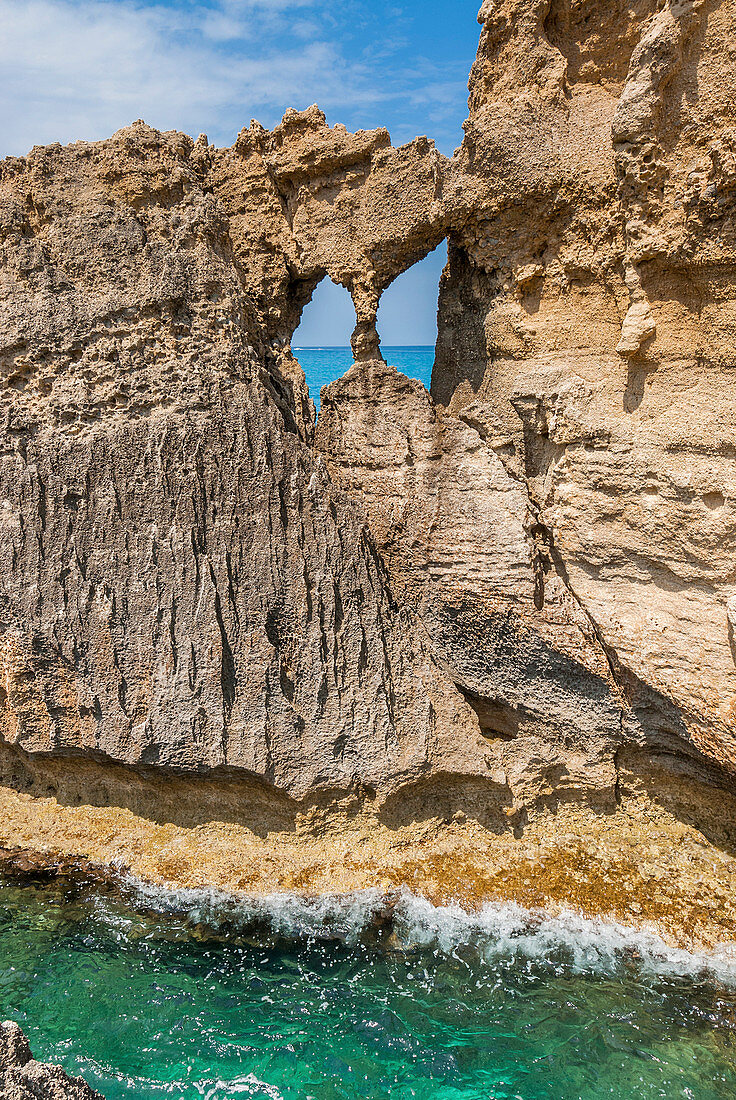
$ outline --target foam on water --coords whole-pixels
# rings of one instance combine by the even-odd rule
[[[709,953],[695,953],[669,945],[653,931],[635,928],[566,910],[554,914],[526,909],[514,903],[487,903],[475,913],[458,904],[439,906],[404,889],[389,897],[376,890],[311,897],[285,892],[254,898],[239,897],[212,889],[169,889],[130,879],[131,899],[157,912],[175,914],[194,924],[244,929],[257,924],[265,926],[274,934],[288,939],[314,938],[355,943],[372,926],[390,921],[396,946],[404,950],[419,947],[450,955],[460,948],[474,948],[485,960],[518,958],[541,962],[558,959],[574,972],[614,973],[623,961],[634,959],[640,968],[654,974],[693,977],[708,975],[736,988],[736,944],[726,944]]]
[[[123,880],[129,891],[128,898],[133,904],[142,905],[156,912],[184,917],[191,924],[201,924],[217,930],[225,926],[242,931],[257,924],[263,925],[276,935],[291,939],[309,938],[336,939],[354,943],[385,907],[385,897],[379,890],[365,890],[347,894],[309,897],[287,892],[255,897],[238,896],[212,888],[174,889],[153,885],[131,877]]]
[[[43,884],[0,884],[0,1017],[16,1019],[27,1033],[36,1056],[83,1076],[109,1100],[232,1100],[233,1096],[280,1100],[560,1100],[717,1100],[736,1095],[736,960],[726,951],[705,958],[670,948],[656,935],[568,913],[531,912],[512,904],[487,905],[473,913],[458,905],[435,906],[408,891],[386,897],[377,891],[309,898],[285,892],[253,900],[212,890],[171,890],[127,880],[119,891],[76,880]]]

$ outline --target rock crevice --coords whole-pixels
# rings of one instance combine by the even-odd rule
[[[635,0],[491,0],[484,4],[463,145],[449,161],[425,137],[395,149],[386,130],[350,133],[317,110],[290,111],[271,133],[253,122],[227,150],[136,123],[103,142],[44,147],[0,163],[0,738],[29,755],[72,755],[201,776],[226,769],[300,799],[360,789],[385,799],[442,775],[508,789],[516,823],[550,801],[616,809],[621,753],[648,751],[728,787],[736,770],[736,668],[733,655],[736,415],[732,388],[735,254],[733,3]],[[384,289],[446,238],[450,257],[440,286],[438,346],[430,394],[382,360],[375,318]],[[353,368],[325,391],[318,423],[290,343],[305,304],[325,276],[348,289],[356,310]]]

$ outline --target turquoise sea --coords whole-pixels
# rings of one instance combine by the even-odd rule
[[[319,410],[321,388],[345,374],[354,361],[350,347],[293,348],[294,354],[304,369],[312,399]],[[382,347],[382,353],[387,362],[397,367],[400,372],[423,383],[429,391],[435,355],[435,346],[412,346],[390,347]]]
[[[110,1100],[229,1100],[252,1097],[274,1100],[668,1100],[725,1100],[736,1097],[736,969],[733,962],[700,959],[666,948],[654,938],[572,916],[541,919],[512,906],[489,907],[473,917],[454,907],[438,909],[408,894],[398,898],[391,923],[373,893],[309,903],[289,895],[240,905],[196,891],[175,895],[131,885],[125,895],[82,884],[59,883],[39,886],[0,884],[0,1017],[17,1020],[28,1034],[34,1053],[84,1077]]]

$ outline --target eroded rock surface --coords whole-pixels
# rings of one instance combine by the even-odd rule
[[[302,379],[290,383],[295,366],[270,328],[277,313],[294,312],[288,259],[266,235],[290,230],[281,205],[276,213],[244,168],[238,184],[265,212],[242,229],[234,185],[226,202],[226,167],[238,150],[217,155],[177,134],[161,135],[139,124],[105,142],[35,150],[28,158],[3,163],[0,195],[3,229],[2,312],[3,431],[0,458],[1,735],[30,753],[79,750],[126,762],[199,770],[230,767],[254,773],[292,793],[357,784],[384,789],[433,769],[484,772],[484,749],[473,713],[434,662],[422,626],[396,599],[360,508],[332,485],[322,460],[308,443],[313,428]],[[295,164],[311,114],[287,148]],[[334,161],[328,148],[326,173],[343,172],[354,154]],[[358,155],[384,142],[380,136],[354,139]],[[285,164],[289,160],[277,133],[271,139]],[[353,140],[342,132],[334,139],[352,148]],[[333,134],[317,119],[317,135]]]
[[[734,457],[736,413],[730,376],[733,366],[735,193],[730,173],[735,112],[732,46],[736,21],[735,4],[501,0],[483,4],[480,48],[471,79],[466,137],[443,181],[444,223],[451,225],[449,262],[441,283],[438,350],[430,398],[385,366],[356,367],[325,394],[318,438],[336,480],[366,503],[385,559],[418,603],[436,649],[474,706],[487,735],[515,739],[510,769],[538,749],[534,770],[558,773],[552,786],[615,792],[617,747],[631,741],[698,769],[705,754],[733,772],[736,759],[734,732]]]
[[[32,1056],[27,1040],[18,1025],[12,1022],[0,1023],[0,1097],[4,1100],[89,1100],[102,1100],[100,1094],[91,1089],[82,1079],[68,1076],[61,1067],[37,1062]]]
[[[736,143],[734,0],[487,0],[462,147],[448,161],[424,138],[395,150],[385,130],[355,134],[327,125],[318,108],[289,113],[272,133],[253,123],[229,150],[136,124],[105,142],[41,149],[0,165],[0,367],[5,396],[0,473],[0,733],[15,749],[5,779],[18,787],[30,772],[18,755],[79,753],[132,766],[255,777],[291,797],[422,798],[428,813],[449,773],[459,778],[450,802],[492,806],[489,828],[523,830],[530,817],[568,803],[619,814],[629,761],[651,799],[662,774],[696,789],[727,788],[736,770],[734,398]],[[438,348],[431,395],[382,360],[375,319],[383,290],[446,237],[451,248],[440,291]],[[318,425],[290,341],[306,302],[325,276],[348,287],[356,307],[355,366],[324,392]]]
[[[435,397],[461,417],[501,418],[528,490],[531,511],[547,545],[546,578],[560,578],[590,619],[623,696],[625,733],[660,745],[685,738],[730,767],[736,760],[733,725],[736,679],[728,612],[734,581],[733,454],[736,418],[730,374],[733,362],[734,193],[718,166],[734,122],[733,42],[736,8],[732,3],[596,4],[554,0],[549,4],[486,4],[478,61],[471,77],[471,118],[456,170],[477,185],[473,216],[452,239],[452,259],[442,288],[440,356],[433,386]],[[472,342],[486,352],[468,364],[459,350]]]

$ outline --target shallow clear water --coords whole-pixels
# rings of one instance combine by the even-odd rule
[[[736,1096],[736,1004],[730,963],[716,976],[685,953],[667,952],[655,941],[574,918],[538,922],[512,906],[489,908],[474,919],[457,910],[439,910],[408,896],[401,900],[392,927],[376,921],[378,900],[370,894],[309,905],[292,898],[274,899],[248,909],[210,900],[205,896],[134,892],[124,899],[84,886],[57,885],[45,887],[0,885],[0,1018],[15,1018],[28,1033],[36,1056],[61,1062],[110,1098],[262,1098],[474,1100],[481,1098],[537,1100],[668,1098],[715,1100]]]
[[[350,347],[326,347],[324,348],[294,348],[294,354],[304,370],[312,399],[319,411],[321,389],[336,379],[342,377],[354,362]],[[404,346],[402,347],[382,347],[382,353],[387,362],[397,367],[400,372],[423,383],[429,391],[436,349],[432,346]]]

